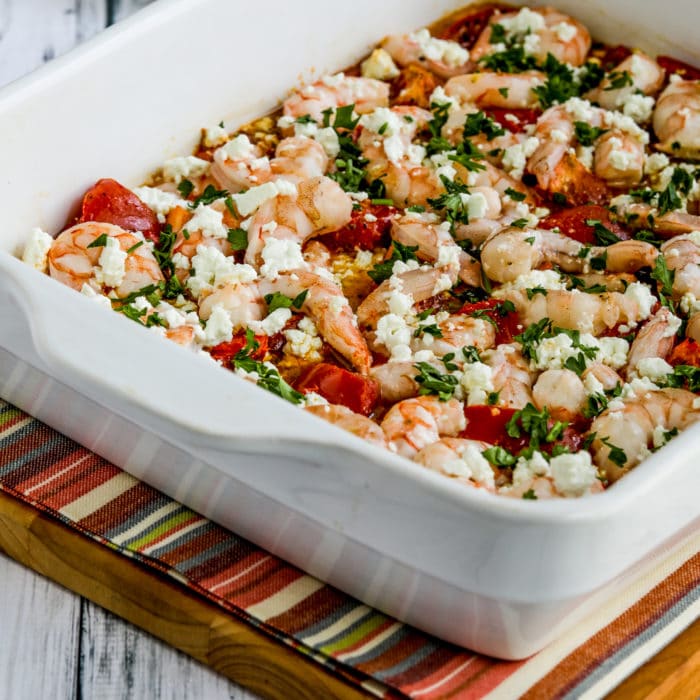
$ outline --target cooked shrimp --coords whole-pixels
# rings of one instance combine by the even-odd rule
[[[668,269],[672,271],[674,275],[672,289],[674,298],[678,298],[687,293],[700,297],[700,234],[696,232],[677,236],[664,243],[661,247],[661,252],[665,258]]]
[[[700,312],[696,312],[690,316],[687,322],[686,331],[686,337],[695,340],[696,342],[700,342]]]
[[[296,118],[309,115],[318,122],[323,122],[323,110],[354,104],[357,114],[364,114],[370,112],[378,107],[388,106],[390,85],[382,81],[370,78],[346,76],[342,73],[331,76],[327,76],[312,84],[296,90],[283,104],[284,115]]]
[[[628,357],[627,373],[628,377],[634,375],[640,362],[647,358],[658,358],[665,359],[673,349],[675,335],[680,325],[680,319],[674,316],[668,308],[662,307],[649,319],[639,329],[631,345]]]
[[[482,357],[483,361],[492,368],[492,381],[494,388],[494,392],[498,394],[498,405],[510,408],[521,409],[533,401],[532,388],[533,373],[530,369],[529,364],[520,351],[518,346],[506,344],[500,344],[494,349],[484,353]]]
[[[117,298],[122,298],[145,287],[163,281],[164,277],[150,247],[144,243],[144,238],[109,223],[87,222],[75,225],[59,234],[52,244],[47,255],[50,276],[73,289],[80,291],[85,283],[100,293],[110,289]],[[104,236],[104,244],[94,245]]]
[[[665,72],[657,62],[641,51],[637,51],[626,58],[609,73],[605,77],[598,87],[586,94],[586,99],[598,104],[604,109],[613,110],[624,106],[625,102],[633,95],[637,95],[641,93],[645,95],[654,95],[662,88]],[[621,87],[613,87],[614,77],[626,75],[627,79]]]
[[[387,448],[385,436],[381,428],[371,419],[356,413],[347,407],[340,405],[327,404],[307,406],[305,410],[361,438],[381,447]]]
[[[500,25],[504,29],[507,36],[517,39],[525,48],[526,52],[533,55],[539,62],[543,62],[550,52],[557,60],[576,66],[583,65],[591,45],[591,38],[587,29],[578,21],[550,7],[532,9],[523,8],[519,11],[503,13],[496,11],[490,20],[489,26],[481,33],[470,53],[473,61],[477,61],[483,57],[492,53],[505,50],[504,45],[491,42],[493,25]]]
[[[623,380],[617,372],[611,367],[600,362],[593,362],[581,373],[581,378],[586,386],[586,380],[594,384],[597,382],[604,391],[611,391],[624,384]],[[589,390],[589,393],[600,393],[598,392]]]
[[[400,293],[411,298],[404,300],[411,306],[416,303],[427,300],[436,295],[436,289],[445,289],[447,284],[454,285],[457,279],[457,270],[452,266],[418,269],[399,273],[384,281],[370,294],[363,301],[357,309],[357,316],[359,324],[363,327],[375,329],[380,318],[391,312],[391,298]]]
[[[538,119],[535,135],[539,140],[539,145],[528,159],[526,167],[527,171],[536,176],[540,187],[548,191],[556,190],[561,167],[572,147],[576,142],[575,117],[568,105],[556,105],[546,110]],[[594,141],[594,173],[613,186],[633,185],[639,182],[643,176],[644,156],[644,144],[637,135],[612,127]],[[606,126],[608,115],[601,109],[592,107],[584,102],[587,122],[591,127],[600,128]]]
[[[488,443],[476,440],[446,437],[423,448],[413,457],[414,461],[432,470],[470,486],[483,488],[491,492],[495,492],[495,479],[494,469],[482,455],[483,451],[492,446]]]
[[[388,411],[381,424],[390,449],[405,457],[412,457],[420,450],[444,436],[455,436],[467,426],[462,403],[454,398],[444,402],[433,396],[423,396],[405,400],[393,405]]]
[[[508,74],[485,72],[472,73],[451,78],[445,85],[445,92],[448,96],[478,108],[489,107],[508,108],[515,109],[536,107],[538,103],[537,95],[533,92],[534,88],[542,86],[546,80],[546,75],[538,71],[527,71],[516,74]]]
[[[655,148],[678,157],[682,157],[694,159],[700,158],[700,81],[672,79],[658,99],[653,116],[653,127],[659,141]]]
[[[270,180],[272,174],[269,160],[258,145],[252,145],[247,135],[241,134],[229,141],[214,152],[210,173],[217,185],[235,193],[253,186],[262,184]]]
[[[411,246],[418,246],[417,254],[419,258],[433,262],[440,260],[450,264],[454,261],[459,269],[459,278],[468,285],[476,287],[481,286],[481,267],[477,260],[464,251],[457,245],[446,227],[429,223],[423,220],[418,220],[413,216],[404,216],[392,221],[391,238],[404,245]]]
[[[534,405],[540,410],[547,407],[552,417],[557,420],[570,422],[580,415],[586,403],[587,397],[585,388],[582,381],[575,372],[567,369],[550,369],[542,372],[535,382],[533,389],[533,397]]]
[[[629,227],[637,230],[642,229],[649,229],[663,238],[671,238],[678,235],[691,233],[700,230],[700,216],[681,211],[671,211],[661,215],[651,204],[633,201],[631,197],[619,197],[614,200],[614,209],[619,217],[623,217]]]
[[[332,282],[316,274],[303,270],[295,270],[279,274],[276,279],[263,278],[251,283],[234,285],[227,284],[214,291],[200,302],[200,318],[207,320],[217,306],[222,306],[235,326],[246,326],[253,321],[262,320],[267,313],[263,301],[265,296],[278,292],[294,299],[306,292],[300,311],[312,318],[324,340],[361,373],[366,374],[373,362],[366,342],[356,327],[354,315],[340,288]]]
[[[480,352],[495,346],[495,328],[493,324],[483,319],[457,314],[452,314],[446,319],[436,322],[440,332],[439,337],[427,334],[412,339],[411,346],[412,350],[429,349],[437,356],[443,356],[449,353],[459,354],[462,348],[466,346],[476,347]]]
[[[392,35],[385,38],[380,46],[403,68],[412,64],[421,64],[437,75],[444,78],[467,71],[469,64],[469,52],[456,42],[439,39],[432,37],[426,28],[413,33],[401,35]]]
[[[605,256],[605,264],[607,271],[615,273],[628,273],[647,267],[652,267],[658,255],[656,248],[649,243],[635,240],[624,240],[606,247],[586,247],[581,243],[564,235],[545,230],[534,230],[510,228],[496,234],[484,243],[481,252],[481,259],[484,272],[489,278],[498,282],[511,282],[546,263],[554,263],[567,273],[588,272],[590,268],[590,259]]]
[[[592,422],[590,432],[596,436],[592,444],[595,463],[604,470],[609,480],[614,482],[646,458],[652,445],[655,431],[683,430],[700,419],[700,408],[696,407],[697,395],[686,390],[673,388],[666,388],[649,391],[626,400],[623,408],[606,410]]]
[[[613,328],[619,324],[635,325],[650,316],[650,308],[657,302],[645,286],[635,282],[624,293],[610,292],[595,294],[572,290],[549,289],[546,296],[538,294],[529,299],[525,290],[509,290],[503,296],[513,302],[524,324],[531,325],[548,317],[556,327],[586,332],[598,336],[605,330]]]
[[[338,230],[350,221],[352,212],[352,200],[336,182],[325,176],[302,181],[298,186],[296,193],[291,195],[279,195],[264,202],[252,217],[248,229],[248,245],[244,259],[248,264],[260,265],[262,261],[262,253],[268,239],[288,239],[296,241],[301,245],[310,237]]]
[[[414,379],[419,374],[414,361],[395,361],[373,366],[369,373],[379,384],[382,400],[388,403],[393,403],[417,396],[420,386]],[[438,360],[433,360],[428,363],[438,371],[444,372],[445,368],[443,363]]]

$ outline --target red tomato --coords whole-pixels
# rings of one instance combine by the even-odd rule
[[[516,409],[493,406],[479,405],[472,406],[465,406],[464,411],[467,423],[466,427],[459,436],[463,438],[479,440],[502,447],[515,455],[529,445],[529,436],[513,438],[506,433],[506,426],[516,412]]]
[[[210,349],[209,351],[213,358],[225,364],[229,364],[236,354],[246,346],[246,334],[242,332],[235,335],[231,341],[221,343]],[[251,358],[259,361],[263,360],[268,349],[268,336],[264,335],[256,335],[254,339],[259,343],[259,348],[250,353]]]
[[[561,233],[575,240],[585,244],[597,245],[593,227],[586,224],[586,220],[597,220],[623,240],[630,239],[629,235],[618,223],[611,221],[610,212],[606,207],[595,205],[583,205],[566,209],[553,213],[541,220],[538,224],[540,228],[548,229],[559,228]]]
[[[147,239],[157,242],[160,236],[160,225],[155,214],[131,191],[113,179],[101,179],[84,195],[79,222],[95,221],[113,224],[121,227],[129,231],[141,231]]]
[[[541,113],[531,109],[490,108],[483,108],[484,113],[506,129],[514,133],[524,133],[525,127],[536,122]],[[505,117],[512,115],[517,118],[517,123]]]
[[[309,366],[301,375],[295,384],[295,388],[302,393],[315,392],[321,395],[331,403],[343,405],[355,412],[366,416],[370,415],[376,406],[380,395],[379,386],[375,380],[371,379],[329,363],[321,363]]]
[[[674,347],[668,359],[669,364],[674,366],[679,365],[688,365],[700,367],[700,345],[694,340],[690,338],[686,338]]]
[[[510,311],[503,314],[498,308],[504,303],[496,299],[491,299],[483,301],[464,305],[458,313],[470,316],[478,315],[479,316],[484,315],[492,319],[495,323],[497,328],[496,333],[496,344],[509,343],[513,341],[514,336],[519,335],[523,329],[520,319],[516,311]],[[483,314],[478,312],[486,312]]]
[[[481,33],[488,25],[491,17],[495,11],[497,7],[489,5],[466,13],[456,19],[450,24],[440,33],[439,38],[456,41],[466,48],[471,48]]]
[[[658,56],[656,60],[659,65],[666,71],[668,75],[675,73],[679,75],[684,79],[689,80],[700,80],[700,69],[681,61],[668,56]]]
[[[389,234],[393,217],[397,212],[396,208],[392,206],[372,204],[370,200],[365,200],[359,207],[353,210],[350,222],[338,231],[322,236],[322,242],[330,248],[336,250],[352,251],[356,249],[367,250],[373,250],[378,247],[386,247],[389,243]]]
[[[610,71],[620,64],[624,60],[629,57],[632,53],[631,49],[623,45],[606,47],[601,57],[601,65],[606,72]]]
[[[550,192],[542,192],[543,197],[556,205],[555,195],[564,195],[569,206],[577,206],[587,204],[607,204],[611,197],[611,192],[604,180],[589,171],[574,155],[567,153],[555,167],[551,180],[552,184]]]

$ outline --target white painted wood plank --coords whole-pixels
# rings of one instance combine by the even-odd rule
[[[75,697],[78,677],[78,649],[80,634],[80,598],[0,554],[0,579],[2,590],[0,599],[0,697],[21,700],[33,698],[48,698],[62,700]]]
[[[54,57],[64,53],[80,41],[90,37],[105,27],[107,22],[107,0],[0,0],[0,86],[21,76]]]
[[[137,10],[142,8],[151,3],[154,0],[108,0],[109,8],[109,15],[110,21],[115,22],[132,14]]]
[[[115,700],[186,700],[190,698],[205,698],[209,700],[255,700],[256,696],[223,678],[210,669],[87,601],[83,609],[80,689],[82,697]]]

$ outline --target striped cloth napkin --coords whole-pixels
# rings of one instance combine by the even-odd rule
[[[691,532],[611,600],[605,602],[574,629],[531,659],[515,662],[499,661],[450,645],[384,615],[312,577],[181,505],[9,404],[0,400],[0,489],[48,513],[73,528],[168,576],[191,589],[378,697],[443,698],[597,698],[612,689],[696,619],[700,612],[700,532]]]

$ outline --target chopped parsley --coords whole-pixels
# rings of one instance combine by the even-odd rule
[[[440,401],[447,401],[453,396],[458,383],[457,379],[454,375],[448,374],[441,374],[438,370],[428,363],[424,362],[418,362],[413,366],[418,370],[419,374],[415,376],[415,380],[420,386],[419,391],[419,395],[434,395],[438,397]]]
[[[442,338],[443,336],[442,331],[437,324],[430,324],[426,325],[420,325],[414,332],[414,337],[419,338],[426,334],[430,335],[436,338]]]
[[[482,456],[493,465],[497,467],[510,467],[514,465],[516,461],[516,457],[502,447],[498,446],[493,446],[483,451]]]
[[[135,251],[144,244],[143,240],[136,242],[133,246],[132,246],[126,250],[127,255],[132,253]]]
[[[658,292],[660,301],[663,305],[673,309],[673,303],[671,299],[673,284],[675,276],[675,270],[669,270],[664,254],[659,253],[656,259],[654,268],[650,276],[659,283]]]
[[[188,199],[194,189],[194,184],[188,179],[182,179],[177,186],[177,190],[184,199]]]
[[[409,260],[417,260],[416,252],[419,246],[407,246],[393,240],[391,248],[392,252],[391,257],[387,260],[377,264],[367,273],[375,283],[380,284],[387,279],[391,277],[394,264],[398,261],[406,262]]]
[[[248,235],[246,231],[240,228],[229,228],[227,234],[227,239],[231,246],[232,250],[237,251],[246,250],[248,245]]]
[[[107,234],[103,233],[96,237],[94,241],[90,243],[87,247],[88,249],[93,248],[102,247],[106,247],[108,238]]]
[[[521,410],[516,411],[506,425],[506,433],[513,438],[520,438],[524,434],[529,436],[530,447],[537,450],[542,443],[553,443],[560,437],[568,424],[560,421],[552,422],[547,406],[539,412],[533,404],[529,403]]]
[[[489,141],[494,138],[505,134],[505,130],[498,123],[488,116],[482,111],[478,111],[467,115],[463,129],[463,138],[469,138],[483,133]]]
[[[627,456],[623,449],[611,443],[609,437],[601,438],[601,442],[610,449],[608,457],[611,461],[619,467],[624,467],[628,460]]]
[[[435,209],[439,211],[444,211],[446,220],[450,223],[452,232],[456,223],[469,223],[468,208],[465,199],[462,195],[468,194],[468,187],[457,178],[453,182],[445,176],[441,174],[440,178],[446,191],[445,193],[436,198],[428,199],[428,203]]]
[[[229,192],[226,190],[217,190],[213,185],[209,184],[205,188],[203,192],[188,205],[191,209],[195,209],[200,205],[208,205],[219,199],[221,199],[229,196]]]
[[[620,237],[618,236],[612,231],[603,225],[600,220],[592,219],[586,219],[585,223],[594,229],[594,234],[597,244],[603,246],[607,246],[621,241]]]
[[[524,192],[521,192],[510,187],[505,190],[505,194],[509,196],[513,201],[519,202],[525,200],[527,196]]]
[[[276,292],[272,294],[265,295],[264,299],[268,306],[268,312],[271,313],[280,308],[292,308],[300,310],[308,294],[308,290],[305,290],[294,298],[291,298],[284,294],[279,292]]]
[[[614,71],[608,74],[607,78],[609,83],[604,89],[604,91],[609,91],[624,88],[624,87],[633,85],[633,79],[628,71],[624,70],[625,71]]]
[[[574,124],[576,137],[581,145],[586,147],[591,146],[602,135],[608,131],[602,128],[594,127],[585,122],[579,121],[575,121]]]

